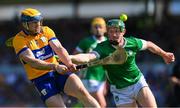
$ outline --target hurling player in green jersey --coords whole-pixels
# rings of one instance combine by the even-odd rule
[[[105,93],[104,90],[106,90],[106,85],[105,73],[105,69],[101,66],[96,66],[80,71],[80,75],[79,76],[81,77],[82,81],[86,88],[89,92],[99,103],[102,108],[106,107]],[[92,35],[85,38],[80,41],[74,52],[74,54],[81,53],[87,53],[92,51],[97,45],[97,44],[107,40],[107,36],[106,38],[104,35],[106,32],[106,25],[105,20],[101,17],[94,17],[91,23],[91,27]]]
[[[145,80],[143,75],[139,69],[136,64],[135,57],[138,52],[142,50],[149,50],[149,51],[162,57],[167,64],[174,62],[175,58],[173,53],[167,52],[163,50],[155,44],[153,42],[133,37],[134,36],[127,37],[123,37],[126,32],[125,26],[124,22],[118,19],[112,19],[108,21],[107,26],[108,40],[101,43],[97,45],[97,46],[92,52],[84,54],[78,54],[70,57],[74,62],[78,62],[80,63],[92,61],[97,59],[101,59],[109,55],[113,52],[119,47],[124,48],[127,53],[127,58],[126,62],[120,65],[121,64],[111,65],[106,65],[102,66],[107,70],[107,77],[108,81],[110,84],[110,91],[112,92],[114,99],[114,101],[117,107],[137,107],[137,102],[140,106],[145,107],[157,107],[157,105],[154,97],[148,85]]]

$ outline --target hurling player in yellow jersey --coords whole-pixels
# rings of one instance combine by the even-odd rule
[[[43,18],[41,14],[38,10],[30,8],[22,10],[21,15],[21,20],[23,29],[14,37],[13,42],[13,46],[15,50],[17,55],[21,61],[27,73],[28,78],[29,78],[38,90],[41,96],[41,98],[45,103],[48,107],[65,107],[65,105],[61,96],[59,93],[64,92],[69,95],[73,96],[79,99],[85,106],[92,107],[99,107],[99,105],[95,99],[89,94],[83,85],[81,81],[76,75],[69,72],[65,73],[66,74],[61,74],[61,72],[65,70],[68,71],[76,71],[75,65],[72,62],[67,51],[61,44],[56,37],[54,32],[50,28],[46,26],[42,26],[42,20]],[[59,65],[56,59],[55,60],[54,52],[58,55],[60,59],[65,65]]]

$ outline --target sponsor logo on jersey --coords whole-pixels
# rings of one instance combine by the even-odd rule
[[[53,56],[53,53],[50,54],[45,56],[43,56],[39,57],[40,60],[44,60]]]
[[[37,58],[38,57],[44,54],[45,54],[45,49],[43,47],[43,49],[37,52],[36,53]]]

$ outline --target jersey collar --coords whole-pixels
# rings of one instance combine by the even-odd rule
[[[21,31],[23,31],[25,35],[29,35],[28,31],[24,30]]]
[[[124,43],[122,47],[122,48],[126,48],[125,47],[127,43],[126,37],[125,39],[123,36],[124,42]],[[117,48],[117,46],[113,45],[111,45],[115,48]]]
[[[103,37],[102,40],[98,40],[94,34],[92,37],[96,42],[97,40],[97,43],[100,43],[106,40],[106,37]]]

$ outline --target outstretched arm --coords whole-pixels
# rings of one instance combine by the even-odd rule
[[[75,66],[72,62],[66,49],[62,46],[60,42],[56,39],[57,40],[52,40],[49,42],[51,47],[52,47],[52,48],[60,58],[59,57],[60,61],[61,61],[72,71],[76,70]]]
[[[173,53],[169,52],[167,52],[162,49],[158,46],[152,42],[151,41],[147,41],[146,46],[147,49],[151,51],[151,52],[156,54],[160,56],[164,59],[165,63],[168,64],[175,61],[175,58]]]
[[[70,57],[73,63],[78,64],[86,63],[97,59],[97,55],[96,54],[91,52],[92,53],[83,53],[74,55],[70,55]]]

